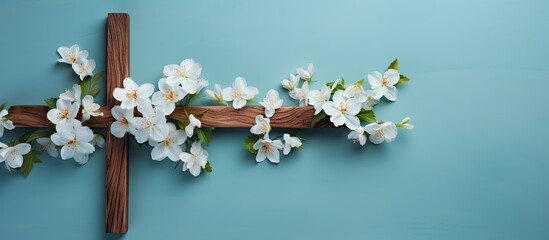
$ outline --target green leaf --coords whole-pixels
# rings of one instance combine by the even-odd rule
[[[92,78],[90,79],[88,78],[82,82],[82,89],[83,95],[90,95],[94,97],[95,97],[99,94],[100,90],[99,86],[98,88],[97,86],[99,82],[103,77],[103,72],[96,72]],[[84,88],[87,88],[87,86],[89,83],[89,91],[85,91],[88,93],[84,94]]]
[[[48,98],[44,100],[44,101],[48,107],[52,108],[50,109],[55,109],[56,107],[56,103],[58,99],[59,98]]]
[[[400,80],[394,85],[398,85],[399,84],[408,82],[410,79],[407,77],[401,74],[400,76]]]
[[[93,90],[94,86],[95,88],[99,82],[103,77],[104,76],[104,72],[101,71],[94,73],[93,79],[92,77],[90,84],[92,85],[90,86]]]
[[[371,122],[376,122],[376,118],[375,114],[372,110],[368,110],[362,109],[357,115],[358,118],[364,121]]]
[[[320,113],[314,116],[311,122],[311,127],[314,127],[316,123],[317,123],[321,120],[327,117],[327,114],[322,110]]]
[[[54,130],[53,129],[47,130],[43,129],[45,130],[38,130],[32,133],[26,140],[27,143],[29,143],[39,138],[47,137],[49,138],[54,132]]]
[[[89,96],[90,95],[94,97],[95,97],[99,94],[100,90],[101,89],[93,89],[89,92]]]
[[[209,160],[206,164],[205,169],[205,171],[209,173],[212,172],[212,168],[210,163]]]
[[[25,177],[29,175],[32,170],[34,162],[35,163],[41,163],[42,161],[36,156],[36,152],[34,151],[32,151],[25,155],[23,155],[23,163],[20,169],[21,173],[22,172]]]
[[[81,85],[81,92],[82,96],[84,96],[88,95],[88,92],[90,88],[89,86],[90,84],[90,78],[86,77],[88,78],[86,78],[82,81],[80,85]]]
[[[5,102],[1,105],[0,106],[0,111],[4,110],[5,108],[6,110],[7,103]]]
[[[392,62],[391,63],[387,69],[393,69],[398,71],[399,69],[399,64],[398,59],[396,59]]]
[[[179,128],[183,130],[184,130],[187,125],[189,124],[188,120],[178,119],[176,119],[176,122]]]
[[[247,150],[253,154],[257,154],[258,151],[254,149],[253,150],[253,146],[260,138],[260,136],[258,135],[251,135],[245,139],[243,143]]]
[[[210,141],[213,129],[214,128],[209,127],[207,128],[198,128],[196,129],[197,135],[200,141],[206,146],[208,146]]]

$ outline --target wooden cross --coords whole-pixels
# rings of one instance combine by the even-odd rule
[[[128,136],[117,138],[110,134],[110,126],[115,120],[111,114],[111,108],[115,106],[117,102],[112,95],[113,89],[123,86],[123,79],[130,76],[129,51],[129,15],[125,13],[108,13],[107,24],[107,96],[106,100],[107,106],[100,107],[105,116],[93,118],[86,122],[86,126],[98,128],[106,128],[106,156],[107,160],[106,183],[106,209],[105,220],[107,233],[125,233],[128,229]],[[255,116],[264,114],[264,108],[254,106],[236,110],[229,106],[186,106],[188,112],[197,115],[204,113],[201,123],[205,127],[230,128],[249,128],[255,124]],[[314,108],[310,106],[304,107],[281,107],[271,119],[271,126],[277,128],[310,128],[311,122],[314,116]],[[53,123],[48,120],[46,114],[51,109],[47,106],[13,106],[9,109],[10,117],[16,127],[53,127]],[[178,107],[168,118],[173,119],[186,119],[187,117],[182,108]],[[335,127],[327,121],[321,121],[314,127]]]

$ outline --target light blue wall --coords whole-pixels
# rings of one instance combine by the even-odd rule
[[[347,130],[308,130],[300,132],[308,139],[306,147],[277,164],[256,164],[240,143],[248,129],[216,130],[209,150],[214,172],[196,179],[173,168],[173,162],[151,162],[148,149],[131,144],[129,233],[124,236],[104,234],[104,201],[105,167],[104,150],[98,151],[86,166],[78,167],[74,162],[47,158],[26,179],[16,172],[0,171],[0,239],[361,239],[549,239],[549,164],[547,143],[549,114],[546,97],[549,87],[548,2],[539,0],[387,1],[186,1],[41,1],[1,0],[0,5],[0,100],[13,104],[42,104],[42,99],[56,95],[71,84],[75,76],[67,66],[56,64],[57,46],[78,43],[98,62],[98,69],[105,70],[106,13],[120,11],[131,14],[131,75],[138,83],[157,82],[164,65],[192,57],[204,65],[203,77],[226,86],[238,75],[244,76],[264,94],[297,67],[313,62],[317,68],[316,79],[322,82],[331,81],[342,75],[351,80],[363,79],[371,70],[383,70],[394,57],[401,59],[401,71],[413,78],[411,83],[400,88],[400,99],[395,103],[382,103],[377,112],[380,119],[397,121],[411,115],[416,130],[401,133],[396,142],[379,146],[369,145],[362,149],[346,140]],[[320,88],[319,81],[311,87]]]

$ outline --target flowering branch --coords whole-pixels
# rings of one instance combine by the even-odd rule
[[[199,176],[202,171],[211,172],[212,168],[205,147],[209,145],[214,127],[202,127],[202,118],[206,112],[190,114],[186,108],[210,83],[201,77],[202,65],[191,59],[185,59],[179,64],[168,64],[163,69],[163,77],[157,82],[158,92],[151,83],[138,84],[131,78],[124,79],[122,88],[113,89],[113,97],[121,103],[110,110],[115,121],[110,125],[110,132],[114,137],[123,138],[128,132],[138,144],[148,144],[151,148],[151,160],[161,161],[167,158],[174,162],[176,169],[182,163],[182,171],[188,171],[194,176]],[[34,163],[40,163],[39,154],[46,153],[53,157],[60,157],[64,160],[73,159],[81,165],[85,164],[98,147],[105,147],[105,134],[84,125],[88,120],[105,115],[94,99],[100,91],[99,82],[103,77],[102,72],[95,72],[95,61],[87,58],[89,53],[76,45],[70,47],[61,47],[57,50],[61,57],[57,62],[69,64],[80,80],[57,97],[44,100],[51,109],[47,113],[47,119],[54,124],[55,128],[38,130],[21,135],[8,145],[0,142],[0,162],[5,162],[7,169],[20,169],[24,175],[29,175]],[[280,83],[299,106],[313,106],[315,111],[310,127],[322,121],[330,121],[335,127],[345,127],[350,130],[347,138],[364,146],[368,141],[374,144],[393,141],[397,136],[398,128],[413,129],[408,116],[398,123],[378,121],[374,109],[383,98],[394,103],[398,97],[397,86],[410,80],[400,73],[398,60],[394,60],[383,74],[374,70],[366,76],[371,88],[364,90],[365,78],[349,84],[343,78],[323,84],[320,89],[309,89],[313,83],[314,67],[311,63],[305,68],[298,68]],[[249,86],[245,78],[237,76],[230,87],[223,88],[215,83],[213,90],[205,89],[205,94],[208,99],[238,110],[252,102],[264,107],[264,112],[255,117],[255,123],[250,130],[251,135],[243,141],[245,148],[255,156],[256,162],[262,162],[266,159],[273,163],[279,163],[282,156],[289,155],[294,148],[303,148],[303,138],[287,132],[272,138],[271,119],[282,106],[284,101],[275,89],[269,90],[261,101],[257,102],[253,99],[259,94],[258,88]],[[0,106],[0,138],[6,129],[10,130],[14,128],[5,104]],[[166,118],[176,111],[183,111],[185,117],[177,119]]]

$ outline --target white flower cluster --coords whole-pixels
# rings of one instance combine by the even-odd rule
[[[246,80],[242,77],[237,77],[233,82],[232,87],[227,87],[221,90],[221,86],[216,83],[214,87],[214,91],[210,90],[205,91],[207,97],[211,100],[225,104],[229,101],[233,102],[232,104],[234,109],[240,109],[245,106],[247,102],[252,100],[259,92],[257,88],[248,86]]]
[[[88,127],[81,124],[87,121],[92,117],[98,117],[103,115],[98,104],[94,102],[94,97],[91,95],[87,95],[82,98],[82,88],[80,84],[74,84],[71,89],[67,89],[61,93],[55,102],[55,107],[48,111],[47,117],[55,126],[55,132],[49,137],[43,137],[36,140],[51,157],[59,157],[59,147],[61,158],[64,160],[73,158],[78,164],[84,164],[88,161],[89,157],[95,150],[95,145],[102,148],[105,141],[102,135],[96,134]],[[81,51],[79,46],[75,44],[69,48],[64,46],[58,48],[58,52],[61,57],[57,62],[71,64],[72,68],[79,76],[81,81],[87,76],[94,77],[95,61],[87,59],[89,53],[85,50]],[[81,118],[77,119],[78,112],[82,106]]]
[[[18,168],[22,166],[23,160],[23,155],[29,153],[31,149],[30,145],[26,143],[21,143],[14,146],[10,147],[4,143],[0,142],[0,163],[4,162],[6,169],[10,170],[12,168]],[[6,128],[8,130],[13,130],[15,127],[12,121],[8,119],[9,115],[8,109],[2,109],[0,112],[0,137],[2,137]],[[5,104],[1,106],[5,108]]]
[[[270,122],[270,118],[274,115],[276,110],[282,106],[283,100],[279,98],[279,93],[273,89],[268,91],[267,95],[260,104],[264,106],[265,110],[265,117],[261,115],[257,115],[255,119],[255,125],[249,130],[253,134],[258,135],[258,140],[253,144],[252,148],[257,151],[256,162],[263,162],[266,158],[273,163],[280,163],[280,155],[279,151],[282,150],[284,155],[288,155],[292,148],[301,147],[302,143],[300,139],[296,137],[293,137],[286,133],[283,136],[284,143],[280,140],[274,140],[270,139],[269,134],[271,130]]]
[[[89,53],[85,50],[81,51],[79,45],[75,44],[70,47],[63,46],[59,47],[57,51],[61,57],[58,62],[62,63],[71,64],[72,68],[75,73],[79,75],[81,81],[87,76],[93,76],[93,72],[96,66],[94,59],[87,59]]]
[[[139,85],[130,78],[126,78],[123,82],[124,88],[116,88],[112,94],[121,104],[112,108],[111,112],[116,121],[111,126],[110,131],[115,137],[122,138],[127,133],[133,135],[138,143],[147,143],[153,147],[151,154],[152,159],[158,161],[168,158],[174,162],[183,161],[183,172],[188,169],[193,176],[198,176],[206,167],[208,154],[202,147],[202,141],[196,141],[192,144],[189,153],[185,152],[187,142],[193,137],[195,128],[201,128],[201,121],[192,114],[188,115],[188,120],[184,129],[178,129],[174,123],[168,122],[166,116],[174,112],[177,104],[187,97],[188,101],[194,96],[198,95],[203,88],[208,86],[208,82],[200,77],[202,69],[200,64],[191,59],[182,60],[181,65],[171,64],[164,67],[164,77],[159,80],[158,85],[159,91],[155,92],[154,85],[147,83]],[[134,116],[135,107],[142,116]]]
[[[309,83],[312,79],[314,68],[312,64],[308,64],[307,71],[301,68],[297,69],[297,74],[290,74],[289,79],[285,79],[281,81],[282,87],[288,90],[290,97],[298,101],[300,106],[313,105],[315,110],[315,115],[323,114],[330,116],[330,120],[336,127],[345,126],[352,131],[348,136],[348,138],[360,143],[360,145],[365,145],[369,135],[370,143],[379,144],[384,141],[390,142],[396,138],[397,134],[397,127],[402,127],[408,129],[414,128],[409,122],[409,117],[398,124],[390,122],[372,122],[363,127],[359,116],[361,112],[371,110],[380,100],[383,97],[390,101],[397,101],[397,90],[395,86],[400,81],[400,73],[395,69],[388,69],[383,75],[377,71],[371,72],[368,76],[368,81],[371,86],[371,90],[364,90],[363,86],[364,80],[344,86],[343,80],[339,79],[329,84],[324,84],[320,90],[309,90]],[[300,80],[304,80],[303,84],[299,88]]]
[[[299,147],[303,144],[300,139],[296,137],[292,137],[288,134],[283,134],[284,143],[280,140],[274,140],[270,139],[269,134],[271,130],[270,119],[275,113],[276,109],[282,107],[283,101],[276,90],[272,89],[267,92],[266,96],[260,103],[265,109],[265,117],[261,115],[256,115],[256,124],[249,130],[254,134],[258,136],[256,141],[252,147],[257,152],[256,161],[261,162],[267,158],[270,162],[277,163],[280,161],[280,156],[279,151],[282,150],[284,155],[288,155],[292,147]],[[211,100],[228,105],[227,101],[232,101],[233,109],[240,109],[245,106],[247,102],[252,100],[259,92],[257,88],[248,86],[246,80],[241,77],[237,77],[234,81],[232,87],[223,88],[218,84],[214,84],[214,90],[205,90],[206,96]]]
[[[53,157],[57,157],[60,155],[63,160],[72,158],[80,164],[84,164],[88,161],[89,157],[95,150],[95,146],[103,148],[105,144],[105,140],[101,134],[96,134],[88,127],[83,126],[82,123],[88,120],[92,117],[103,116],[99,105],[95,103],[92,95],[87,95],[81,98],[82,92],[82,88],[80,84],[74,84],[72,88],[66,90],[54,99],[52,98],[49,104],[52,109],[48,111],[47,117],[55,126],[55,132],[40,130],[30,135],[24,135],[15,141],[13,146],[10,147],[5,144],[0,142],[0,162],[5,162],[6,169],[18,168],[22,167],[24,160],[23,156],[32,152],[32,145],[33,140],[42,147],[42,151],[46,152]],[[89,53],[85,50],[81,51],[79,46],[75,44],[69,48],[64,46],[58,48],[58,52],[61,57],[57,62],[70,64],[74,72],[80,76],[81,84],[88,83],[83,81],[87,76],[94,77],[95,61],[91,59],[87,59]],[[0,137],[3,135],[4,129],[15,129],[13,124],[7,117],[9,112],[5,109],[0,112]],[[31,166],[33,161],[40,161],[34,154],[40,152],[36,151],[29,159]],[[77,119],[78,112],[82,106],[81,118]],[[30,167],[24,170],[25,175],[30,172]],[[28,141],[26,143],[20,140]]]
[[[90,128],[81,124],[90,119],[91,116],[95,117],[103,115],[98,104],[94,103],[94,98],[90,94],[81,99],[81,86],[75,83],[73,87],[60,94],[56,102],[56,107],[48,111],[47,116],[48,120],[55,124],[55,130],[57,131],[48,138],[40,138],[36,140],[50,156],[55,157],[60,156],[56,149],[61,147],[61,158],[64,160],[72,158],[79,164],[84,164],[88,161],[89,157],[95,150],[94,144],[104,148],[104,138],[99,134],[94,134]],[[82,115],[81,119],[77,119],[78,112],[82,105]]]

